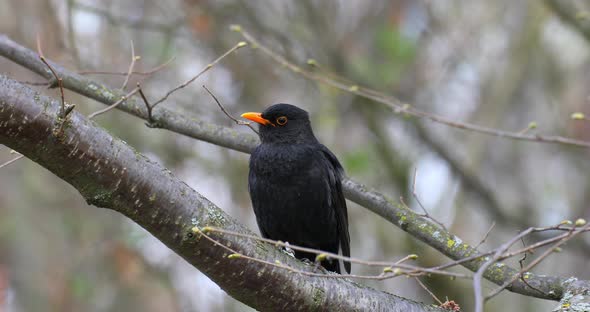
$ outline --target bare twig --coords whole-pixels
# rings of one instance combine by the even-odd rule
[[[0,164],[0,168],[6,167],[7,166],[11,164],[24,157],[24,155],[20,154],[21,155],[17,156],[14,158],[2,164]]]
[[[351,86],[357,84],[353,81],[348,79],[348,78],[341,76],[325,67],[321,65],[314,59],[308,59],[306,62],[311,68],[316,69],[325,75],[335,80],[340,82]]]
[[[214,232],[250,238],[266,242],[283,247],[288,246],[294,249],[315,253],[319,255],[326,255],[326,257],[344,259],[353,262],[357,259],[340,256],[330,253],[308,248],[290,245],[282,242],[261,238],[256,236],[209,227],[200,228],[194,227],[193,232],[204,237],[215,244],[231,252],[228,258],[233,259],[244,259],[284,269],[294,273],[310,276],[333,278],[349,278],[375,280],[383,280],[393,278],[404,275],[413,276],[417,276],[416,274],[410,275],[400,269],[392,270],[385,269],[381,274],[377,275],[334,274],[319,273],[304,271],[288,266],[278,261],[272,262],[248,256],[220,243],[209,235],[208,232]],[[395,263],[390,263],[389,269],[393,266],[413,267],[414,266],[402,265],[401,262],[411,258],[406,257]],[[446,275],[461,277],[466,277],[462,274],[458,274],[451,272],[445,272]],[[428,272],[423,274],[431,273],[440,274],[433,272]],[[358,260],[362,263],[367,261]]]
[[[545,293],[541,290],[531,285],[527,280],[527,279],[524,274],[523,267],[524,269],[524,264],[523,264],[527,257],[527,253],[523,253],[523,257],[517,262],[519,262],[520,270],[520,280],[526,285],[532,289],[540,293],[540,294],[544,294]],[[524,237],[522,240],[524,246]],[[529,253],[533,253],[532,249]]]
[[[443,302],[420,280],[419,277],[414,277],[414,278],[419,285],[440,305],[443,305]]]
[[[562,239],[558,241],[552,246],[545,251],[528,265],[519,271],[519,273],[515,275],[499,287],[495,289],[489,294],[486,296],[485,300],[488,300],[494,297],[520,277],[524,272],[528,272],[548,256],[553,253],[556,248],[564,244],[571,239],[581,233],[586,231],[590,229],[590,223],[588,223],[577,231],[576,227],[572,227],[571,230],[566,233],[567,235]]]
[[[476,249],[477,249],[486,241],[496,224],[495,221],[494,221],[488,229],[484,235],[484,236],[480,242],[473,248]]]
[[[238,25],[232,25],[230,29],[240,33],[244,39],[268,56],[277,63],[293,72],[310,80],[322,83],[333,87],[374,101],[385,105],[392,109],[395,114],[404,114],[425,119],[451,127],[488,135],[516,140],[549,143],[554,143],[589,148],[590,142],[561,136],[530,134],[522,134],[515,132],[496,129],[466,122],[457,121],[452,119],[420,110],[396,98],[357,84],[350,85],[320,74],[306,70],[289,61],[284,57],[264,45],[253,36]]]
[[[153,119],[152,112],[153,106],[156,106],[154,105],[150,105],[149,102],[142,89],[140,83],[137,83],[137,87],[140,95],[146,107],[147,113],[148,114],[146,126],[151,127],[155,127],[156,125]]]
[[[47,66],[55,78],[60,91],[61,99],[61,107],[59,117],[63,119],[76,107],[74,105],[67,106],[65,100],[63,84],[63,80],[59,77],[54,69],[47,61],[43,54],[41,46],[41,40],[39,34],[37,34],[37,50],[39,57],[43,63]]]
[[[208,71],[224,58],[235,51],[247,45],[247,42],[240,42],[237,44],[210,63],[202,70],[196,75],[185,82],[169,91],[161,98],[152,104],[152,109],[157,105],[162,102],[166,100],[170,95],[178,90],[183,88],[187,86],[203,74]]]
[[[136,87],[127,94],[123,96],[117,101],[111,105],[103,109],[97,111],[88,115],[88,119],[92,119],[97,116],[105,113],[115,108],[120,104],[124,102],[129,98],[139,91],[139,88]]]
[[[416,202],[422,210],[424,214],[418,214],[418,215],[427,219],[430,220],[438,225],[443,229],[446,231],[448,231],[444,224],[440,222],[434,218],[430,216],[428,212],[422,204],[416,191],[416,185],[417,169],[414,169],[413,179],[412,186],[412,195]],[[407,208],[411,210],[404,200],[403,197],[400,197],[400,202]]]
[[[499,261],[510,258],[553,243],[561,240],[570,235],[569,232],[572,231],[572,227],[562,227],[562,223],[555,226],[533,228],[532,233],[536,233],[550,231],[568,231],[565,233],[540,241],[536,243],[512,252],[506,252],[496,260]],[[477,261],[487,256],[493,255],[497,249],[495,249],[490,251],[481,253],[449,262],[448,263],[432,267],[430,268],[439,270],[463,264],[467,262]],[[589,227],[581,229],[574,230],[581,233],[590,231]]]
[[[437,270],[433,270],[403,263],[404,262],[417,259],[417,255],[408,255],[397,261],[369,261],[350,257],[346,257],[341,255],[321,250],[294,245],[284,242],[268,239],[253,235],[236,232],[213,227],[203,227],[198,231],[206,233],[212,232],[217,233],[241,237],[272,244],[278,247],[287,247],[296,250],[319,255],[328,259],[335,259],[368,266],[374,266],[383,267],[385,272],[389,272],[393,268],[401,269],[396,273],[411,276],[421,276],[427,274],[434,274],[450,276],[460,278],[470,278],[469,275],[447,271]]]
[[[232,120],[238,125],[244,125],[248,126],[251,130],[258,134],[258,131],[253,127],[252,126],[250,122],[243,121],[236,118],[231,115],[224,107],[213,93],[204,85],[202,87],[205,89],[214,100],[225,115]]]
[[[193,228],[193,232],[210,241],[214,244],[232,253],[226,256],[231,259],[243,259],[264,264],[270,266],[284,269],[293,273],[316,277],[337,278],[356,278],[365,279],[382,280],[396,277],[401,275],[392,272],[383,274],[376,276],[371,276],[347,274],[340,274],[318,273],[300,270],[284,264],[277,260],[273,262],[268,261],[248,256],[229,247],[222,244],[196,227]]]
[[[481,284],[483,277],[484,272],[501,257],[504,252],[506,251],[514,244],[523,237],[529,234],[535,230],[531,227],[524,231],[523,231],[504,244],[497,248],[492,258],[488,259],[485,263],[481,265],[475,274],[473,278],[473,286],[475,297],[475,312],[483,312],[484,299],[482,293]]]
[[[132,56],[128,71],[127,70],[127,74],[123,84],[121,88],[121,90],[125,90],[133,71],[136,61],[137,61],[141,58],[140,56],[136,56],[135,53],[133,41],[131,40],[130,42],[131,46]]]

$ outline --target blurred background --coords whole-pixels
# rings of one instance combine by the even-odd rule
[[[506,130],[561,135],[590,141],[590,122],[571,120],[572,112],[590,113],[590,52],[588,39],[558,17],[548,1],[461,1],[439,0],[349,1],[141,0],[5,0],[0,2],[0,32],[34,51],[36,34],[41,34],[44,56],[75,71],[126,72],[131,63],[131,40],[139,59],[134,69],[145,72],[175,57],[165,68],[150,76],[133,75],[130,86],[141,80],[148,99],[158,99],[175,86],[192,77],[214,59],[243,39],[229,30],[230,24],[239,24],[266,45],[304,68],[311,57],[326,71],[392,95],[421,109],[454,119]],[[590,218],[590,166],[588,149],[502,139],[396,115],[382,105],[307,80],[274,63],[260,51],[246,47],[229,56],[192,85],[174,94],[163,105],[205,120],[249,132],[228,120],[200,85],[206,84],[232,114],[260,110],[276,102],[294,103],[310,112],[316,136],[338,156],[348,175],[396,199],[402,196],[411,208],[420,210],[412,197],[413,173],[417,169],[415,191],[430,214],[469,244],[477,245],[494,221],[496,225],[480,250],[493,249],[528,226],[552,225],[565,219]],[[0,311],[250,311],[141,228],[113,211],[89,206],[73,188],[30,160],[22,159],[0,170]],[[94,119],[101,125],[167,168],[234,217],[257,232],[247,190],[248,155],[145,126],[143,121],[115,110]],[[448,259],[362,207],[349,203],[352,256],[369,260],[393,260],[415,252],[420,265],[437,265]],[[552,255],[533,272],[590,279],[590,236],[567,243],[562,252]],[[468,312],[473,306],[471,281],[434,277],[421,279],[442,300],[455,300]],[[486,311],[548,311],[558,304],[505,291],[488,303]],[[435,302],[413,279],[400,278],[384,281],[358,281],[367,285],[422,302]],[[41,78],[1,57],[0,72],[23,81],[43,82]],[[86,115],[105,106],[67,91],[65,99]],[[90,77],[120,89],[125,75],[94,74]],[[9,148],[0,145],[0,164],[14,157]],[[379,274],[365,267],[352,265],[356,274]],[[58,98],[58,90],[36,89]],[[581,8],[577,19],[584,20],[590,15]],[[484,292],[496,286],[485,281]],[[538,128],[526,130],[533,121]],[[507,262],[518,267],[516,259]]]

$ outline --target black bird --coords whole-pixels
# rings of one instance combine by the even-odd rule
[[[262,237],[288,242],[295,245],[337,253],[340,247],[344,256],[350,257],[350,241],[348,229],[348,220],[346,203],[342,191],[341,180],[343,176],[343,169],[334,154],[317,140],[313,133],[307,112],[293,105],[280,103],[271,106],[261,113],[245,113],[240,116],[258,123],[261,142],[251,153],[248,186],[255,215]],[[338,260],[328,259],[321,263],[327,270],[340,273],[340,266]],[[317,255],[310,253],[295,251],[296,258],[315,261]],[[350,273],[350,262],[344,262],[345,270]]]

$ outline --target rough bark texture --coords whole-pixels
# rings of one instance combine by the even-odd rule
[[[389,199],[385,196],[350,179],[346,179],[343,183],[346,198],[370,210],[454,260],[476,255],[479,252],[456,236],[437,227],[433,223]],[[153,119],[156,125],[164,129],[235,150],[248,153],[259,143],[255,136],[179,114],[165,107],[163,102],[154,112]],[[568,278],[534,274],[527,271],[527,283],[539,290],[533,289],[521,280],[517,280],[507,289],[524,295],[553,300],[560,300],[572,289],[573,285]],[[64,87],[108,105],[118,100],[123,94],[65,69],[57,64],[51,63],[64,82]],[[5,36],[0,35],[0,54],[48,79],[53,79],[52,75],[38,58],[36,53],[16,43]],[[499,285],[515,276],[519,271],[506,265],[496,263],[486,270],[484,277]],[[143,103],[132,98],[118,106],[119,109],[141,118],[146,118],[147,114]],[[486,261],[486,258],[462,264],[474,272]],[[590,281],[576,281],[576,290],[590,291]]]
[[[192,232],[193,227],[213,226],[240,232],[249,232],[208,200],[176,178],[167,170],[139,153],[122,141],[112,136],[75,111],[63,121],[58,119],[59,103],[35,92],[27,87],[0,75],[0,143],[13,148],[52,172],[75,187],[90,204],[118,211],[140,225],[189,262],[208,276],[233,297],[259,310],[280,311],[436,311],[441,309],[422,304],[356,284],[349,280],[306,276],[289,272],[279,268],[242,259],[228,259],[229,252]],[[269,261],[279,261],[304,270],[309,268],[270,245],[230,236],[218,236],[220,242],[244,254]]]

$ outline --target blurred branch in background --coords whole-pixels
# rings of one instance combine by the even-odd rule
[[[574,0],[545,0],[545,3],[567,23],[569,24],[578,31],[590,42],[590,7],[586,1]]]
[[[183,35],[177,31],[184,25],[185,21],[184,17],[180,17],[170,23],[163,23],[155,21],[148,21],[143,19],[131,20],[126,16],[116,16],[112,14],[110,10],[106,10],[101,8],[85,4],[75,1],[72,8],[86,12],[92,13],[102,17],[110,24],[116,26],[122,26],[164,33],[170,33],[179,36]]]

